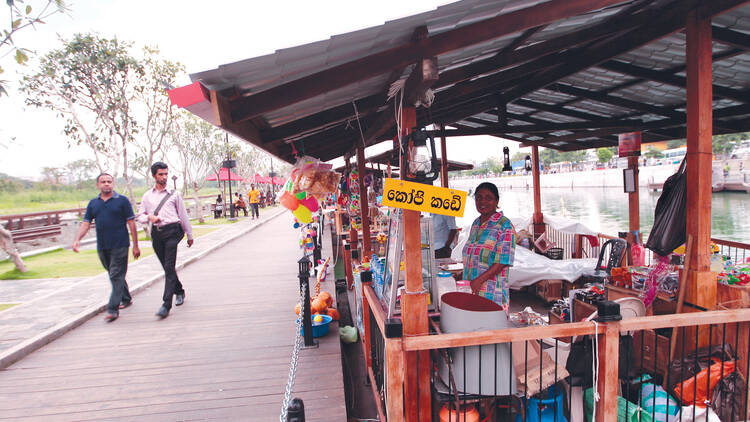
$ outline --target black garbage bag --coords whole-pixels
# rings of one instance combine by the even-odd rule
[[[703,370],[707,368],[713,363],[712,358],[716,358],[725,362],[738,359],[730,345],[726,344],[723,348],[722,345],[715,345],[710,348],[706,347],[699,348],[696,352],[690,352],[684,358],[671,361],[668,368],[669,390],[673,390],[676,385],[694,376]]]
[[[687,179],[686,164],[686,157],[682,162],[677,172],[668,178],[663,185],[662,193],[658,200],[655,208],[654,221],[646,246],[660,256],[665,256],[684,243],[686,239]]]
[[[593,381],[592,362],[594,350],[594,341],[588,336],[583,336],[571,345],[570,352],[565,367],[569,374],[573,379],[574,385],[580,385],[585,388],[593,387]],[[621,335],[619,339],[619,354],[618,371],[620,379],[627,379],[631,378],[636,374],[635,365],[632,364],[634,357],[633,339],[631,335]]]
[[[745,401],[746,383],[738,371],[735,371],[730,374],[725,376],[718,382],[713,391],[711,398],[711,407],[717,414],[722,421],[731,421],[740,420],[745,417]]]

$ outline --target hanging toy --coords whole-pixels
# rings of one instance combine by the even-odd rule
[[[300,201],[293,195],[289,191],[285,191],[280,195],[279,201],[284,207],[293,212],[299,207]]]
[[[310,250],[314,249],[314,243],[312,237],[309,235],[308,234],[305,238],[304,243],[305,247],[309,250]]]
[[[300,203],[306,207],[312,212],[316,212],[319,208],[319,204],[316,198],[312,196],[300,200]]]
[[[379,232],[376,237],[377,242],[381,244],[383,244],[387,241],[387,237],[385,233],[381,232]]]
[[[292,212],[293,214],[301,223],[306,224],[312,222],[312,214],[308,208],[304,205],[300,205],[297,209]]]
[[[299,221],[295,218],[294,220],[293,227],[295,229],[297,229],[301,227],[301,225]]]

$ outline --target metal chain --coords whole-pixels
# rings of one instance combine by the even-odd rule
[[[286,422],[288,407],[291,400],[291,396],[296,375],[296,371],[298,362],[299,352],[303,343],[303,338],[301,334],[301,330],[303,315],[304,298],[306,297],[308,283],[302,283],[302,287],[300,293],[300,297],[299,301],[300,311],[296,326],[296,335],[292,355],[289,374],[284,396],[280,417],[280,422]]]

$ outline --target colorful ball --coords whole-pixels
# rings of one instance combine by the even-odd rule
[[[293,211],[293,214],[301,223],[306,224],[310,223],[312,220],[312,214],[308,208],[302,205],[300,205],[297,209]]]
[[[281,205],[293,212],[298,208],[300,204],[298,199],[293,195],[287,191],[284,191],[280,197],[279,201]]]
[[[319,204],[316,198],[315,198],[311,196],[301,200],[301,204],[308,208],[311,212],[316,212],[319,208]]]

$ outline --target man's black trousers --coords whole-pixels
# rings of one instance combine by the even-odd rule
[[[178,244],[185,235],[180,223],[172,223],[159,228],[154,226],[152,232],[152,243],[155,253],[159,259],[165,272],[165,282],[163,298],[163,304],[167,309],[171,309],[173,295],[178,294],[184,295],[184,289],[177,275],[175,267]]]

